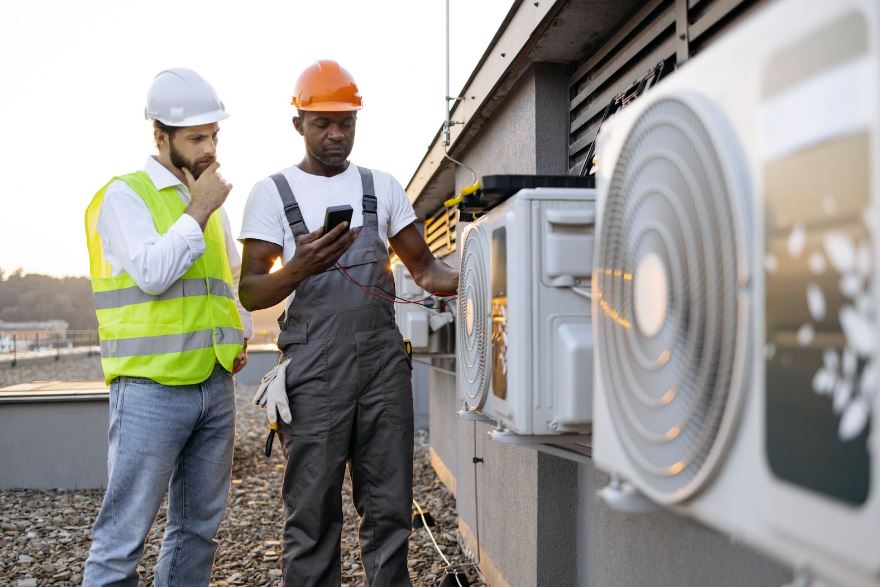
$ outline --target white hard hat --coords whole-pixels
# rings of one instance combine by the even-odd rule
[[[193,126],[217,122],[228,117],[223,104],[213,87],[198,74],[188,68],[173,68],[159,72],[149,89],[145,111],[145,118],[149,120],[157,120],[168,126],[177,127]]]

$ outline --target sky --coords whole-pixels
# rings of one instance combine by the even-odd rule
[[[297,75],[316,59],[335,59],[354,75],[364,99],[351,161],[392,173],[405,187],[445,117],[445,0],[338,0],[334,2],[191,0],[120,1],[116,0],[31,0],[0,3],[0,111],[3,117],[0,156],[4,177],[0,207],[0,270],[65,276],[89,273],[82,214],[94,194],[112,177],[139,169],[154,150],[151,125],[143,117],[146,93],[154,76],[164,68],[180,66],[194,68],[216,88],[231,117],[221,123],[218,157],[223,177],[234,186],[225,206],[237,237],[247,193],[257,180],[299,161],[303,155],[302,140],[292,127],[290,98]],[[450,0],[450,89],[454,96],[464,85],[512,5],[512,0]]]

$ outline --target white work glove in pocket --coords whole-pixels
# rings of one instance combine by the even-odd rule
[[[286,423],[291,423],[292,417],[289,406],[286,389],[286,368],[292,359],[286,359],[271,370],[262,378],[260,386],[253,400],[254,404],[266,410],[268,418],[271,424],[275,425],[279,416]]]

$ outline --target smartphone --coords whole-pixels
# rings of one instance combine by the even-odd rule
[[[341,205],[339,206],[331,206],[326,209],[323,229],[324,227],[324,234],[326,234],[336,226],[342,222],[348,222],[350,226],[353,210],[350,205]]]

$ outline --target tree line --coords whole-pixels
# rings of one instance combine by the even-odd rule
[[[37,274],[25,274],[20,268],[8,275],[0,268],[0,321],[12,322],[53,320],[57,319],[66,321],[71,330],[96,330],[97,326],[90,281],[87,277],[64,277],[60,278]]]

